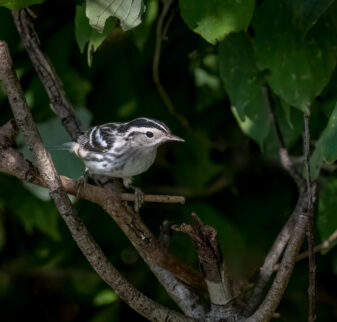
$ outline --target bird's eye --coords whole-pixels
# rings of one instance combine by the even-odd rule
[[[153,132],[149,131],[147,133],[146,131],[146,136],[150,138],[152,138],[154,136]]]

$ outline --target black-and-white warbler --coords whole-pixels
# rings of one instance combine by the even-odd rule
[[[154,161],[157,153],[157,148],[162,144],[170,141],[185,142],[180,137],[173,135],[168,127],[162,122],[154,119],[146,118],[139,118],[126,123],[109,123],[93,127],[86,131],[74,141],[63,144],[58,148],[74,152],[84,163],[88,174],[95,174],[118,178],[122,178],[125,187],[135,189],[136,196],[135,209],[138,209],[142,200],[142,192],[137,188],[132,186],[132,177],[147,171]]]

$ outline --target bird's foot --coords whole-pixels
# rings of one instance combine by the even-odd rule
[[[144,201],[144,194],[141,189],[137,187],[133,187],[135,196],[134,207],[135,212],[138,212],[140,208]]]
[[[76,193],[75,200],[76,202],[79,198],[80,191],[84,188],[88,180],[89,175],[89,171],[86,169],[83,176],[79,177],[76,181]]]
[[[140,208],[144,201],[144,194],[141,189],[137,187],[132,185],[132,178],[130,177],[126,178],[123,178],[123,183],[126,188],[130,188],[134,190],[135,198],[134,204],[134,208],[135,212],[138,212]]]

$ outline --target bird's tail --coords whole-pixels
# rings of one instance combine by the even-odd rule
[[[51,151],[57,150],[61,150],[72,151],[74,144],[74,142],[69,142],[65,143],[58,145],[50,146],[46,148]]]

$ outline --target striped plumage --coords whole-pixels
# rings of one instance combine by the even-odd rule
[[[124,185],[128,188],[131,184],[131,178],[148,170],[155,160],[157,149],[161,144],[170,141],[184,142],[184,140],[172,134],[170,130],[165,124],[160,121],[148,118],[139,118],[126,123],[109,123],[91,128],[85,132],[73,142],[66,144],[68,150],[75,153],[84,163],[89,173],[109,176],[123,179]]]

